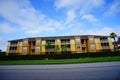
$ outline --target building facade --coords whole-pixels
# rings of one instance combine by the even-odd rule
[[[29,38],[25,38],[21,39],[13,40],[8,41],[7,49],[7,53],[8,55],[11,54],[19,54],[23,55],[30,54],[42,54],[59,53],[57,54],[67,52],[77,53],[90,52],[97,52],[105,50],[112,50],[114,47],[112,43],[111,38],[108,36],[104,36],[88,35],[77,35],[73,36],[63,36],[47,37],[41,37]]]

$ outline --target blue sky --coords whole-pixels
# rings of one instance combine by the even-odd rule
[[[48,36],[53,36],[72,35],[85,35],[89,34],[90,35],[108,35],[112,32],[114,32],[118,35],[120,36],[120,0],[0,0],[0,50],[1,48],[4,52],[6,49],[7,44],[7,40],[9,40],[23,38],[29,37]]]

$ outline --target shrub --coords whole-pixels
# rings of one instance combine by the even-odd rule
[[[115,56],[120,56],[120,51],[115,51],[111,52],[113,51],[109,51],[107,52],[98,52],[84,53],[67,53],[61,54],[63,53],[59,54],[54,54],[56,53],[52,54],[38,55],[29,55],[31,54],[27,55],[17,55],[19,54],[15,55],[17,54],[13,55],[0,55],[0,60],[36,60],[51,59],[71,59],[78,58],[93,57],[103,57],[112,56],[110,57]]]

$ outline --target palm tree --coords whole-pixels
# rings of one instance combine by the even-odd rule
[[[120,36],[118,39],[118,42],[120,42]]]
[[[119,45],[120,43],[120,38],[119,36],[117,43],[118,42]],[[118,46],[118,49],[120,49],[120,46]]]
[[[116,49],[117,47],[117,43],[115,38],[118,36],[113,32],[111,34],[110,32],[110,37],[114,39],[115,45],[114,45]]]

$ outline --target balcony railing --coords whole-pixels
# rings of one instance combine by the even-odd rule
[[[50,44],[55,44],[55,42],[50,42]]]
[[[102,46],[102,49],[110,49],[110,47],[108,46]]]
[[[84,44],[82,44],[82,47],[86,47],[86,45]]]
[[[101,43],[107,43],[109,41],[107,40],[100,40]]]
[[[70,48],[66,48],[66,51],[71,51],[71,49]]]
[[[28,43],[23,43],[23,46],[28,46]]]
[[[61,41],[61,44],[70,44],[70,41]]]
[[[14,50],[10,50],[9,52],[12,53],[16,53],[18,51]]]
[[[9,46],[17,46],[17,44],[12,44]]]
[[[53,48],[51,49],[46,49],[46,51],[51,51],[49,52],[54,51],[56,50]]]
[[[55,40],[54,42],[46,41],[46,43],[55,44]]]
[[[31,46],[31,49],[35,49],[35,46]]]
[[[69,48],[66,48],[62,49],[62,51],[71,51],[71,49]]]

